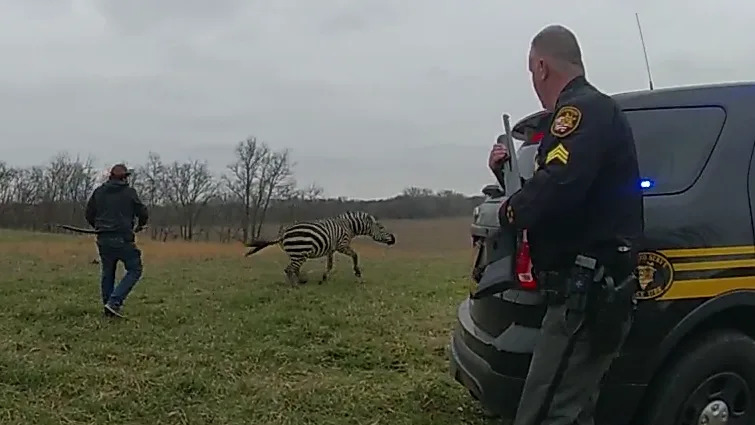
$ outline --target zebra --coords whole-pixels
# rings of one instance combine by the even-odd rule
[[[397,239],[373,216],[363,211],[350,211],[333,217],[310,221],[297,222],[288,226],[281,226],[276,238],[272,240],[260,240],[244,244],[251,249],[244,256],[252,255],[268,246],[278,244],[288,256],[290,261],[284,270],[288,283],[294,286],[298,283],[303,284],[307,282],[307,278],[301,274],[301,266],[309,259],[327,256],[327,265],[319,284],[325,283],[333,267],[333,256],[336,251],[352,258],[354,275],[362,282],[362,274],[359,264],[358,254],[350,246],[353,237],[362,235],[369,236],[375,241],[388,245],[394,245]]]

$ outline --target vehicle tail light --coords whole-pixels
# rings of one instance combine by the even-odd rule
[[[537,282],[532,273],[532,264],[529,243],[527,237],[527,230],[525,229],[522,233],[522,237],[516,254],[515,267],[515,271],[521,288],[524,289],[533,290],[537,289]]]

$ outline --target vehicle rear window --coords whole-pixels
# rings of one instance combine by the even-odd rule
[[[692,185],[700,174],[711,153],[721,131],[726,115],[721,107],[695,107],[687,108],[630,110],[624,112],[632,128],[636,146],[641,175],[651,186],[644,189],[645,194],[667,194],[685,191]]]

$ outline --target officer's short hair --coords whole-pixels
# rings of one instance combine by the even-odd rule
[[[549,25],[536,34],[531,43],[531,48],[538,53],[555,59],[560,62],[574,66],[584,72],[581,50],[576,37],[572,31],[561,25]]]

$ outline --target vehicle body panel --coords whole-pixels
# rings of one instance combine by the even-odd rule
[[[688,175],[689,184],[659,185],[645,194],[645,236],[640,244],[642,250],[670,263],[670,285],[660,288],[652,299],[640,300],[634,325],[621,352],[605,378],[597,413],[597,422],[628,424],[645,395],[645,390],[679,342],[709,316],[738,305],[753,305],[755,301],[755,255],[753,225],[755,187],[749,183],[755,138],[755,83],[696,86],[619,94],[614,96],[631,121],[632,111],[698,108],[705,107],[711,121],[699,130],[716,134],[715,123],[720,122],[720,131],[708,154],[695,158],[684,158],[695,149],[677,149],[681,164],[688,159],[699,167],[699,172]],[[545,308],[542,297],[536,292],[510,289],[487,298],[463,300],[458,310],[458,321],[450,347],[451,373],[461,382],[489,409],[508,417],[514,416]],[[534,163],[533,148],[518,150],[517,157],[521,164]],[[540,112],[528,116],[514,127],[514,132],[527,127],[526,121],[544,113]],[[686,129],[677,127],[678,133],[669,132],[653,141],[661,143]],[[649,155],[639,144],[637,156]],[[689,131],[704,123],[689,122]],[[662,176],[642,176],[656,180]]]

